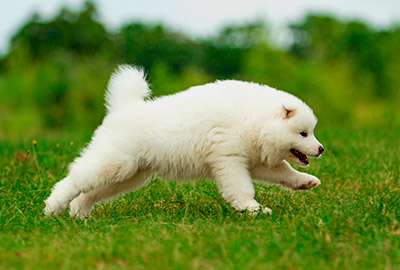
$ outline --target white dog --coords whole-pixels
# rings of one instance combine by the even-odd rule
[[[142,71],[130,66],[125,65],[119,67],[111,77],[106,95],[107,114],[102,124],[97,128],[90,143],[82,153],[70,166],[68,176],[54,186],[45,206],[45,214],[58,214],[69,206],[71,215],[86,216],[97,202],[140,187],[156,172],[169,179],[197,179],[207,177],[214,178],[223,197],[237,210],[247,210],[253,214],[261,210],[265,213],[272,213],[271,209],[262,207],[254,198],[253,179],[283,186],[293,190],[310,189],[320,184],[320,180],[314,176],[293,170],[286,159],[304,167],[309,164],[308,156],[318,157],[323,151],[322,145],[318,142],[313,133],[317,121],[311,109],[299,99],[285,92],[276,90],[267,86],[234,80],[222,81],[194,87],[176,94],[155,99],[144,100],[151,94]]]

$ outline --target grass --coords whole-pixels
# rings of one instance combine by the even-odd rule
[[[343,129],[326,129],[319,132],[319,138],[328,149],[321,159],[311,160],[311,166],[304,170],[318,176],[323,184],[313,191],[290,192],[275,186],[256,185],[256,199],[274,210],[273,216],[260,215],[255,217],[235,212],[222,200],[213,181],[179,184],[156,179],[142,189],[95,208],[91,217],[85,220],[72,219],[65,213],[58,217],[46,218],[43,214],[43,201],[49,194],[51,186],[66,174],[67,166],[77,154],[89,137],[65,138],[61,140],[39,138],[35,147],[30,140],[16,142],[4,141],[0,143],[1,158],[0,189],[0,269],[249,269],[399,269],[400,265],[399,164],[400,128],[370,129],[347,128]]]

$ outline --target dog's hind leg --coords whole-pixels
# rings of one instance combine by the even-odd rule
[[[121,182],[115,182],[103,185],[85,193],[82,193],[77,197],[71,201],[70,206],[70,216],[84,217],[88,215],[91,211],[94,205],[98,202],[109,199],[122,194],[139,188],[151,177],[152,173],[150,169],[140,170],[140,171],[132,177],[128,179]]]
[[[81,193],[86,193],[101,186],[115,182],[121,182],[132,177],[138,170],[138,166],[137,162],[128,156],[120,155],[113,155],[111,153],[85,151],[82,157],[77,158],[71,165],[69,175],[54,186],[50,195],[45,201],[46,206],[44,210],[46,215],[54,214],[56,215],[63,211],[69,205],[71,201]]]

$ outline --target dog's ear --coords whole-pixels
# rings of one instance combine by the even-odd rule
[[[297,106],[296,106],[293,104],[285,104],[283,105],[284,119],[288,119],[294,116],[296,113]]]

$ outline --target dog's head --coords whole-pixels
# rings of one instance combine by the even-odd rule
[[[284,158],[293,162],[301,166],[307,166],[309,163],[308,156],[315,157],[319,157],[324,150],[323,146],[316,138],[314,134],[314,129],[317,123],[317,119],[311,109],[305,104],[299,100],[299,101],[291,103],[283,103],[280,109],[279,118],[281,133],[280,131],[281,139],[278,140],[283,143],[279,144],[284,155]]]

